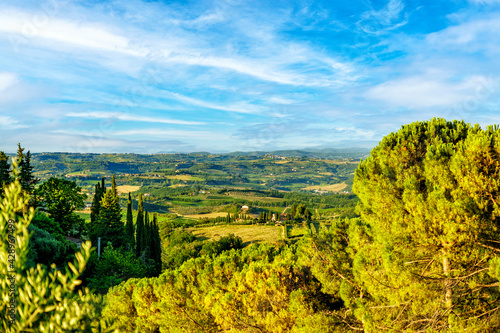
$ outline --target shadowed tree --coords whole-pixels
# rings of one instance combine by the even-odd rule
[[[8,156],[2,151],[0,151],[0,197],[3,195],[3,191],[1,191],[3,188],[5,186],[11,182],[10,167],[10,166],[8,162]]]
[[[98,216],[99,216],[100,205],[100,201],[101,201],[103,196],[104,196],[105,189],[104,178],[102,178],[101,182],[98,182],[95,186],[95,192],[93,200],[91,206],[91,223],[95,222],[96,221]]]
[[[143,236],[144,230],[144,217],[143,202],[142,195],[140,192],[138,202],[138,211],[136,219],[136,252],[137,256],[140,256],[142,251],[144,250]]]
[[[129,192],[128,197],[127,210],[126,221],[125,230],[131,246],[132,251],[135,247],[134,226],[133,221],[132,202],[131,195]]]

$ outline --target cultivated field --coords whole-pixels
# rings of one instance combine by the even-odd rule
[[[219,217],[226,217],[228,213],[226,212],[211,212],[213,213],[200,214],[184,215],[185,218],[198,219],[202,218],[206,218],[213,219]]]
[[[122,185],[116,187],[118,192],[118,194],[129,193],[137,191],[142,187],[140,186]]]
[[[204,179],[202,178],[189,175],[169,175],[165,177],[168,179],[173,179],[187,181],[203,181]]]
[[[347,187],[347,184],[343,183],[340,183],[336,184],[322,186],[320,185],[318,186],[311,186],[303,188],[305,190],[318,190],[322,191],[339,192],[343,190],[343,189]]]
[[[189,228],[189,231],[197,237],[210,240],[217,240],[224,236],[231,234],[241,237],[245,245],[253,243],[271,242],[272,243],[276,242],[281,239],[280,235],[281,227],[275,226],[229,225],[218,225],[220,226],[215,226],[195,228]]]

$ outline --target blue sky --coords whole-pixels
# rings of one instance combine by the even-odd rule
[[[148,153],[205,151],[219,152],[321,147],[373,147],[385,135],[410,122],[438,117],[461,119],[483,126],[500,123],[499,93],[500,65],[500,0],[439,1],[369,0],[331,1],[248,1],[228,0],[206,1],[146,1],[0,0],[0,151],[15,152],[18,141],[31,152],[57,151],[78,152],[125,152]]]

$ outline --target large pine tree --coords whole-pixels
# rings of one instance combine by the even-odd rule
[[[100,232],[101,241],[106,245],[108,241],[112,242],[114,248],[118,248],[124,246],[128,243],[124,228],[124,224],[121,220],[121,209],[119,204],[119,200],[112,189],[108,189],[101,201],[99,215],[97,221],[97,228]]]
[[[443,118],[403,126],[401,130],[386,136],[356,170],[353,189],[360,199],[359,211],[366,226],[349,235],[349,241],[358,243],[347,252],[354,254],[354,277],[357,290],[346,284],[344,304],[351,304],[353,310],[368,332],[394,331],[493,332],[500,328],[500,295],[499,291],[500,259],[496,258],[500,250],[500,133],[499,128],[489,127],[485,130],[459,121],[447,122]]]

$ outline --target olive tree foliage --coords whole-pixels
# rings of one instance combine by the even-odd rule
[[[345,296],[345,302],[350,305],[361,327],[367,332],[393,331],[494,332],[500,328],[500,297],[498,279],[500,275],[500,205],[500,131],[498,127],[481,128],[459,121],[450,122],[442,118],[424,122],[418,122],[403,126],[399,131],[386,136],[356,170],[353,189],[360,199],[358,210],[365,225],[364,232],[350,235],[348,249],[351,256],[353,287],[357,291]]]
[[[76,259],[62,271],[53,263],[50,270],[39,265],[35,268],[26,269],[26,264],[28,256],[30,235],[28,231],[28,227],[34,214],[34,208],[26,209],[30,199],[22,189],[18,177],[19,173],[15,160],[13,170],[16,180],[6,187],[0,206],[1,211],[0,220],[0,237],[4,240],[0,245],[0,296],[2,300],[0,304],[0,331],[8,333],[17,332],[113,332],[109,322],[101,319],[102,300],[92,294],[86,289],[75,294],[75,287],[81,283],[78,278],[83,271],[90,254],[91,246],[89,242],[82,245],[82,251],[75,254]]]

